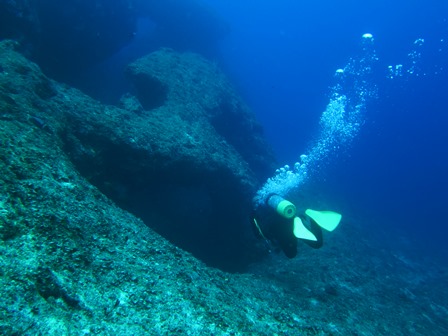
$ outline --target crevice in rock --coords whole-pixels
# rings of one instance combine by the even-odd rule
[[[146,110],[151,110],[158,107],[165,105],[168,93],[168,88],[161,82],[155,78],[149,76],[141,75],[135,75],[133,78],[134,86],[136,95],[143,108]]]

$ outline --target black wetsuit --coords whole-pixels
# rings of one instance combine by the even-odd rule
[[[262,206],[257,208],[257,210],[253,212],[252,224],[255,232],[258,237],[267,239],[275,246],[279,246],[288,258],[294,258],[297,254],[297,250],[298,240],[293,233],[294,229],[294,218],[288,219],[281,216],[273,209],[268,206]],[[310,218],[300,216],[305,225],[313,233],[317,239],[317,241],[304,240],[307,244],[313,248],[320,248],[323,244],[322,229]]]

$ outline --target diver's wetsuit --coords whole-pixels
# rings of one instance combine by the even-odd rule
[[[268,206],[260,206],[253,214],[252,225],[257,236],[268,240],[276,246],[279,246],[288,258],[294,258],[297,254],[298,239],[294,235],[294,219],[288,219],[281,216],[273,209]],[[320,248],[323,244],[322,230],[311,218],[299,216],[308,228],[316,237],[317,241],[304,240],[307,244],[313,248]],[[253,219],[256,218],[256,224]]]

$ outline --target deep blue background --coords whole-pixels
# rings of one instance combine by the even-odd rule
[[[414,1],[397,1],[267,0],[263,1],[207,0],[231,24],[231,33],[221,45],[221,62],[263,125],[267,136],[282,164],[295,162],[318,130],[318,120],[327,103],[335,69],[344,66],[349,58],[359,53],[360,38],[365,32],[374,34],[379,61],[374,80],[378,86],[378,99],[368,106],[365,125],[348,154],[334,161],[325,173],[325,178],[315,182],[316,188],[325,193],[328,202],[353,211],[355,217],[365,218],[366,224],[405,229],[411,239],[421,242],[423,246],[441,250],[445,248],[448,231],[447,205],[448,201],[448,135],[448,0]],[[391,81],[386,78],[387,65],[406,64],[410,62],[408,55],[414,48],[413,42],[418,38],[425,38],[425,43],[422,48],[421,71],[419,76],[407,76]]]

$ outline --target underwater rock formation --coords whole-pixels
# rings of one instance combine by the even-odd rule
[[[223,264],[234,265],[237,260],[241,261],[247,246],[246,230],[251,198],[258,183],[256,176],[265,176],[270,167],[273,157],[252,114],[237,95],[217,67],[195,54],[179,54],[169,50],[160,50],[129,65],[128,74],[135,85],[137,97],[127,95],[122,100],[125,110],[112,107],[104,107],[94,104],[70,113],[69,134],[65,139],[69,154],[82,173],[104,192],[121,206],[148,222],[154,222],[155,213],[157,220],[153,226],[164,235],[202,259],[218,266]]]
[[[76,167],[76,173],[80,173],[122,208],[140,217],[150,226],[174,242],[207,262],[220,267],[242,267],[247,261],[245,257],[250,249],[247,243],[247,221],[251,198],[257,186],[257,175],[268,170],[272,157],[253,116],[232,89],[218,69],[198,56],[191,54],[177,54],[171,51],[163,50],[137,61],[129,67],[129,75],[136,83],[137,98],[129,94],[123,98],[123,108],[103,105],[76,90],[53,82],[43,75],[37,66],[27,61],[9,48],[14,42],[4,42],[2,68],[6,81],[2,94],[2,118],[22,122],[52,138],[53,145],[58,146]],[[149,98],[154,91],[159,98]],[[179,64],[177,68],[172,67],[173,60]],[[31,107],[20,107],[19,101]]]
[[[224,75],[216,65],[194,53],[178,53],[170,49],[162,49],[138,60],[128,66],[127,72],[136,89],[136,94],[144,109],[151,110],[156,107],[164,105],[168,111],[162,113],[177,115],[188,124],[210,124],[218,136],[236,150],[256,173],[268,176],[272,171],[273,156],[263,136],[260,124],[255,119],[253,114],[236,93]]]
[[[134,216],[118,207],[99,190],[121,190],[109,193],[115,197],[136,194],[149,197],[140,201],[150,207],[155,198],[164,197],[168,207],[152,214],[155,220],[167,223],[161,212],[183,206],[170,202],[163,190],[185,182],[184,189],[214,188],[210,193],[229,192],[237,199],[244,199],[243,192],[255,184],[255,178],[239,153],[204,120],[185,122],[176,110],[165,106],[137,113],[116,107],[102,105],[78,91],[52,81],[43,75],[38,67],[16,52],[17,43],[6,41],[0,43],[0,189],[0,273],[1,283],[0,318],[2,331],[8,334],[28,332],[48,334],[85,329],[85,333],[145,334],[150,331],[161,334],[177,332],[188,329],[183,321],[205,311],[217,311],[216,301],[195,295],[196,291],[209,292],[210,297],[222,295],[215,286],[225,287],[228,280],[221,272],[207,268],[189,254],[169,243]],[[218,327],[213,320],[198,323],[195,328],[208,333],[217,328],[232,329],[227,325]],[[193,224],[180,217],[175,225]],[[210,288],[209,275],[213,276],[215,284]],[[179,299],[179,295],[191,297],[185,301]],[[171,181],[171,186],[164,186],[165,181]],[[189,204],[201,202],[200,197]],[[136,195],[129,200],[138,202]],[[8,323],[16,319],[21,323]],[[97,183],[98,189],[89,182]],[[153,183],[156,194],[152,195]],[[117,321],[127,319],[125,324]]]

